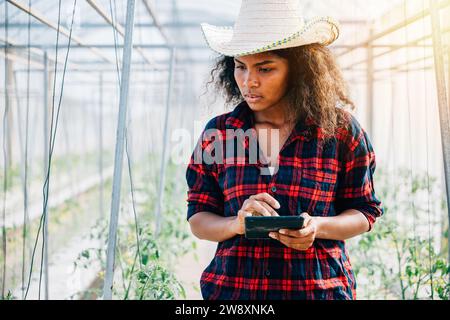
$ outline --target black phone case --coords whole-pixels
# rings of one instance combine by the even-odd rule
[[[276,232],[281,229],[301,229],[303,226],[304,218],[301,216],[277,216],[263,217],[259,216],[255,217],[245,217],[245,234],[246,238],[251,239],[271,239],[268,234],[271,232]]]

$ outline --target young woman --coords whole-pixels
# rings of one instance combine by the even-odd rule
[[[375,167],[375,155],[368,137],[355,118],[343,108],[353,106],[347,95],[344,81],[328,46],[338,37],[338,25],[329,18],[319,18],[306,23],[297,14],[295,0],[262,1],[243,0],[239,16],[233,30],[203,25],[204,34],[210,47],[222,55],[212,73],[212,81],[224,94],[227,102],[238,104],[233,111],[219,116],[209,121],[193,154],[186,175],[188,186],[188,220],[193,234],[199,238],[219,242],[215,256],[201,276],[201,289],[204,299],[355,299],[356,282],[345,245],[345,240],[371,230],[375,220],[383,214],[380,201],[376,197],[373,182]],[[305,218],[303,229],[272,232],[269,240],[254,240],[245,238],[245,217],[253,215],[269,216],[286,215],[301,215]],[[247,138],[257,137],[257,162],[250,161],[254,153],[247,139],[235,131],[252,132]],[[239,155],[237,146],[244,146],[244,153]]]

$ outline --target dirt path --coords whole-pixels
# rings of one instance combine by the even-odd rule
[[[196,254],[198,259],[196,259],[194,252],[190,252],[179,260],[179,263],[175,271],[177,277],[183,285],[186,291],[186,300],[201,300],[202,298],[199,285],[200,275],[210,262],[215,252],[217,244],[213,242],[196,239],[197,247]]]

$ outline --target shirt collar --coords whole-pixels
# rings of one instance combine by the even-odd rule
[[[254,112],[251,110],[246,101],[244,101],[235,107],[235,108],[229,115],[227,119],[225,124],[227,129],[241,129],[245,131],[248,129],[253,128],[255,120],[254,117]],[[309,141],[312,137],[313,132],[314,122],[311,117],[307,117],[306,120],[299,120],[296,124],[290,137],[287,143],[297,139]]]

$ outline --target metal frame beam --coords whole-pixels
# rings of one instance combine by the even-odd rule
[[[37,55],[42,59],[46,53],[47,56],[47,61],[54,63],[56,60],[54,56],[47,53],[42,46],[38,46],[18,45],[16,40],[11,40],[8,36],[8,40],[7,40],[0,36],[0,42],[2,42],[5,44],[0,46],[3,50],[6,47],[11,49],[7,50],[10,51],[21,48],[26,49],[30,48],[30,53]],[[8,52],[8,55],[12,55],[10,59],[21,61],[24,59],[27,64],[27,58],[22,57],[16,52]],[[42,60],[31,57],[31,62],[35,65],[43,66]],[[75,63],[71,63],[71,67],[78,68],[80,66]],[[64,65],[64,61],[58,61],[58,65]]]
[[[8,59],[9,61],[13,61],[20,62],[24,64],[25,64],[28,62],[27,58],[21,56],[15,53],[9,52],[6,53],[6,57],[4,50],[1,50],[0,53],[0,57]],[[43,64],[40,62],[34,61],[30,61],[30,65],[43,68]]]
[[[170,68],[160,69],[143,68],[139,68],[134,70],[133,69],[133,73],[137,73],[162,72],[168,72]],[[92,68],[87,69],[72,69],[68,68],[65,72],[71,72],[88,73],[92,73]],[[117,73],[117,69],[110,68],[106,69],[107,68],[103,69],[97,69],[94,71],[104,73],[108,72]],[[28,72],[28,70],[26,69],[17,69],[13,72],[21,73],[22,72]],[[33,69],[31,69],[30,72],[42,72],[43,69],[37,68]],[[179,67],[174,68],[178,71],[184,71],[184,68],[180,67]],[[97,78],[92,78],[95,79]]]
[[[134,28],[158,28],[158,26],[164,29],[185,29],[189,28],[194,29],[200,29],[200,22],[194,21],[190,22],[188,21],[186,22],[182,22],[176,23],[174,22],[160,23],[157,25],[154,23],[136,23]],[[80,29],[101,29],[108,28],[108,26],[104,24],[100,23],[94,23],[86,22],[79,25]],[[362,20],[339,20],[340,25],[366,25],[368,21]],[[16,29],[27,28],[29,24],[19,23],[12,23],[8,24],[8,28],[12,29]],[[45,26],[41,24],[36,23],[32,23],[30,28],[45,28]],[[218,21],[220,25],[232,25],[235,23],[232,21]],[[4,24],[0,24],[0,28],[4,28],[6,26]]]
[[[159,31],[163,38],[165,39],[166,43],[166,44],[170,45],[174,43],[173,42],[172,40],[167,34],[160,23],[154,10],[152,6],[148,0],[142,0],[145,7],[148,13],[153,20],[154,24],[154,25]]]
[[[116,20],[115,24],[112,19],[108,15],[104,9],[94,0],[86,0],[86,1],[103,19],[119,33],[122,37],[122,39],[125,35],[125,32],[123,27],[119,22],[118,24]],[[146,54],[142,49],[141,47],[136,47],[136,49],[140,54],[143,58],[146,61],[150,64],[154,64],[154,61],[148,56]],[[112,48],[118,48],[117,44]]]
[[[369,43],[371,43],[383,37],[396,31],[430,15],[430,7],[424,10],[390,27],[375,34],[370,36],[365,40],[349,48],[343,52],[337,54],[337,58],[343,56],[351,52],[356,49],[363,47],[367,47]],[[438,9],[447,8],[450,4],[449,2],[444,0],[440,2],[437,6]]]
[[[417,58],[397,65],[386,68],[379,69],[375,70],[376,74],[378,72],[382,72],[391,71],[400,72],[409,70],[411,71],[416,70],[420,70],[420,68],[416,68],[412,69],[408,67],[409,65],[420,62],[423,62],[427,60],[435,58],[434,57],[434,55],[429,55],[431,56],[421,57]]]
[[[53,29],[63,35],[69,38],[71,32],[64,27],[60,25],[59,27],[54,23],[50,21],[41,13],[22,4],[15,0],[6,0],[11,4],[33,17],[42,23]],[[89,47],[89,45],[75,35],[71,36],[72,41],[78,44],[89,48],[89,49],[92,52],[106,61],[114,64],[116,62],[111,59],[105,55],[101,51],[96,48],[90,48]]]
[[[413,44],[420,40],[416,40],[408,44],[403,45],[395,44],[387,44],[373,45],[372,48],[377,49],[392,49],[393,51],[407,47],[414,48],[432,48],[432,45],[424,44]],[[109,49],[113,49],[118,48],[123,49],[123,44],[97,44],[81,45],[77,44],[75,45],[71,45],[71,49],[84,49],[88,48]],[[169,50],[173,47],[168,45],[162,44],[134,44],[133,48],[138,50],[141,49],[160,49]],[[177,51],[182,50],[210,50],[206,44],[190,45],[181,44],[179,45],[174,45]],[[349,48],[353,48],[353,45],[331,45],[330,48],[332,50],[344,49]],[[54,48],[54,45],[49,44],[43,45],[29,45],[33,48],[38,48],[49,49]],[[21,49],[28,48],[28,44],[15,44],[7,47],[11,47]],[[0,45],[0,49],[5,46]],[[364,50],[368,46],[362,47]],[[366,61],[362,61],[358,63],[363,63]]]
[[[434,45],[421,45],[417,43],[433,38],[433,34],[431,33],[409,42],[404,46],[399,45],[401,46],[394,47],[390,49],[380,53],[373,56],[373,59],[376,59],[387,54],[388,54],[392,53],[401,49],[414,47],[423,48],[428,48],[432,49]],[[352,69],[354,66],[365,63],[368,61],[366,60],[367,59],[355,62],[348,66],[343,68],[345,70]],[[442,33],[445,34],[450,32],[450,28],[448,28],[444,30],[443,29]],[[377,48],[379,47],[373,46],[371,47],[373,48]]]

